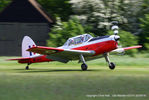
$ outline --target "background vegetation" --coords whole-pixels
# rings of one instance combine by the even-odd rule
[[[85,26],[84,26],[80,23],[79,19],[78,19],[75,17],[70,19],[66,22],[61,22],[61,20],[58,16],[57,20],[56,25],[54,25],[49,35],[50,37],[49,41],[48,39],[47,41],[47,45],[50,46],[61,46],[67,41],[65,40],[71,37],[75,36],[79,34],[83,34],[87,32],[88,34],[88,30],[89,28]]]
[[[50,15],[52,15],[53,19],[55,19],[56,23],[49,34],[49,40],[47,40],[47,45],[50,46],[58,46],[63,44],[68,38],[68,37],[75,36],[81,34],[88,33],[92,33],[95,35],[100,36],[109,34],[109,33],[111,26],[111,22],[115,20],[120,22],[119,23],[120,29],[121,30],[120,34],[122,38],[125,38],[125,40],[121,39],[123,45],[121,46],[126,46],[133,41],[132,45],[133,44],[139,44],[143,45],[143,48],[139,50],[147,52],[148,51],[149,51],[149,21],[149,0],[37,0]],[[1,11],[9,4],[11,0],[0,0],[0,11]],[[130,33],[129,37],[125,34],[126,32]],[[55,41],[59,41],[56,44]],[[130,41],[125,41],[128,40]]]
[[[2,11],[11,1],[12,0],[0,0],[0,11]]]

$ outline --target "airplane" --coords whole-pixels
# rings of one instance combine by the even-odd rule
[[[23,38],[22,45],[22,58],[10,59],[8,60],[17,60],[19,64],[20,63],[27,63],[26,70],[28,70],[30,64],[35,63],[43,62],[58,61],[64,63],[66,63],[73,60],[77,60],[82,63],[81,68],[84,72],[85,71],[88,69],[88,64],[87,66],[86,61],[88,61],[104,57],[109,66],[109,67],[111,70],[115,69],[115,65],[116,66],[113,62],[110,61],[109,57],[109,53],[112,52],[122,53],[127,50],[132,49],[140,48],[143,46],[139,45],[130,47],[120,48],[119,49],[118,42],[119,38],[120,40],[120,36],[117,34],[119,33],[118,31],[119,27],[117,26],[117,22],[113,22],[112,25],[112,29],[114,33],[114,35],[109,35],[103,36],[93,37],[89,34],[85,34],[73,37],[68,39],[64,45],[60,47],[54,48],[55,47],[36,46],[36,45],[32,39],[28,36],[26,36]]]

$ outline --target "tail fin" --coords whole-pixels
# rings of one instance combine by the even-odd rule
[[[36,46],[36,45],[32,39],[28,36],[24,36],[22,43],[22,57],[24,58],[37,56],[40,54],[36,54],[32,52],[26,51],[28,49]]]

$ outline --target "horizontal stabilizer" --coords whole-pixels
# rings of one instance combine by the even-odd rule
[[[27,58],[21,58],[9,59],[7,60],[26,60],[31,59],[29,57]]]
[[[7,60],[11,61],[18,61],[18,63],[29,63],[32,58],[28,57],[24,58],[20,58],[10,59]]]

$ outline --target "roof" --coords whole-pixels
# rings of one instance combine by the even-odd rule
[[[53,23],[53,21],[49,15],[45,12],[40,4],[35,0],[13,0],[12,3],[9,4],[0,14],[0,22],[29,22],[38,23],[38,22],[42,23],[44,22],[49,23]]]

